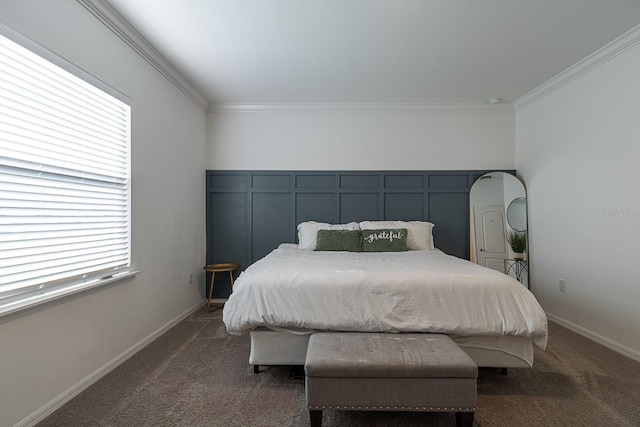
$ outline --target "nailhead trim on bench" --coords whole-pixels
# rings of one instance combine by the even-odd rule
[[[445,408],[437,407],[412,407],[410,406],[405,408],[404,406],[399,407],[383,406],[376,407],[362,406],[321,406],[317,405],[307,407],[311,410],[349,410],[395,410],[418,411],[449,412],[475,412],[477,408],[460,408],[450,407],[452,408],[444,407]]]

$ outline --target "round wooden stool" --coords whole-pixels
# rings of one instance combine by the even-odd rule
[[[210,272],[211,276],[210,287],[208,295],[208,311],[213,311],[211,308],[211,303],[212,293],[214,285],[215,273],[220,272],[229,272],[231,285],[233,289],[233,271],[237,270],[240,266],[239,264],[231,263],[221,263],[217,264],[209,264],[203,268],[205,272]]]

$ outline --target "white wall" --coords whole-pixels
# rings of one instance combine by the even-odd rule
[[[640,360],[640,283],[637,265],[640,257],[640,205],[638,168],[640,160],[640,45],[637,44],[594,69],[516,112],[516,168],[526,183],[528,191],[532,289],[550,316],[585,334]],[[558,280],[566,279],[566,293],[559,292]]]
[[[512,169],[514,165],[514,110],[499,106],[494,109],[451,110],[429,108],[401,109],[367,109],[349,108],[320,111],[290,110],[219,111],[208,115],[208,135],[209,145],[207,168],[221,170],[434,170],[461,169]]]
[[[3,0],[0,6],[0,19],[24,35],[46,47],[125,94],[132,100],[132,244],[134,261],[142,272],[134,279],[81,294],[12,315],[0,318],[0,425],[13,425],[24,420],[35,420],[34,412],[45,411],[50,402],[84,381],[102,367],[202,302],[204,281],[200,270],[204,264],[204,160],[206,149],[206,114],[74,0]],[[198,283],[187,284],[187,272],[193,272]]]

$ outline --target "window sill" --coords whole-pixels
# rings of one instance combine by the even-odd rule
[[[66,297],[92,289],[136,276],[141,271],[135,270],[123,272],[104,278],[93,280],[88,282],[72,284],[64,286],[60,286],[51,289],[39,290],[17,298],[2,302],[0,300],[0,317],[14,313],[59,299]]]

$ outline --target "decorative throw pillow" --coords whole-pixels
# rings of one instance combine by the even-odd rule
[[[376,229],[362,230],[362,248],[363,252],[392,252],[407,251],[407,228],[398,228],[396,229]]]
[[[359,230],[360,228],[357,222],[353,222],[346,224],[335,224],[323,223],[312,221],[308,221],[299,224],[297,228],[298,232],[299,249],[314,250],[316,245],[318,230]]]
[[[337,251],[362,252],[362,236],[360,230],[321,230],[323,229],[317,231],[317,241],[314,251]]]
[[[409,250],[417,250],[434,249],[432,230],[435,225],[429,222],[417,221],[364,221],[359,223],[361,230],[370,229],[407,228],[407,246]]]

